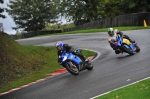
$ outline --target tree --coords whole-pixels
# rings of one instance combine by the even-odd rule
[[[150,1],[148,0],[122,0],[121,6],[123,10],[123,12],[127,14],[132,13],[145,12],[150,12]]]
[[[66,20],[70,22],[70,21],[74,23],[76,26],[81,25],[85,23],[98,20],[102,18],[105,18],[115,16],[132,13],[145,12],[150,12],[150,1],[148,0],[114,0],[54,0],[54,4],[57,8],[57,10],[60,14],[61,16],[65,16]]]
[[[101,0],[100,2],[100,6],[98,7],[98,11],[99,13],[102,17],[103,18],[109,17],[116,16],[124,14],[136,13],[141,12],[150,12],[150,1],[148,0]]]
[[[9,14],[10,15],[11,15],[13,19],[17,26],[15,29],[21,28],[25,30],[26,31],[35,31],[44,29],[45,27],[46,22],[54,22],[56,18],[57,20],[57,15],[58,15],[55,7],[52,1],[54,0],[10,0],[10,3],[7,5],[11,8],[7,10]]]
[[[4,28],[2,23],[0,23],[0,32],[4,32]]]
[[[0,18],[6,18],[6,16],[2,14],[1,13],[5,12],[4,11],[4,8],[1,8],[0,6],[0,14]],[[3,4],[4,2],[4,0],[0,0],[0,3]]]
[[[75,23],[76,27],[77,25],[81,25],[88,22],[93,21],[94,21],[100,18],[98,13],[97,8],[99,5],[99,0],[60,0],[60,11],[62,15],[63,16],[64,16],[70,20],[68,21],[73,21]]]
[[[110,17],[119,15],[124,14],[121,8],[121,0],[102,0],[98,3],[100,3],[100,6],[98,8],[99,16],[100,14],[102,18]]]

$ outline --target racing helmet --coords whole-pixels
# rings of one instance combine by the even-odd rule
[[[113,28],[108,28],[108,34],[110,37],[114,36],[114,32]]]
[[[58,50],[62,50],[63,49],[63,45],[62,41],[58,41],[58,43],[57,41],[55,45]]]

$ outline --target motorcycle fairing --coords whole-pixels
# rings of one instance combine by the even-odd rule
[[[128,39],[124,38],[122,39],[121,37],[117,37],[118,45],[119,46],[123,45],[121,44],[124,43],[123,47],[124,46],[127,48],[131,48],[132,51],[136,50],[135,49],[134,43],[133,45]]]
[[[61,62],[71,61],[78,65],[81,63],[81,59],[77,56],[72,54],[73,53],[67,53],[64,51],[62,55],[63,61]]]

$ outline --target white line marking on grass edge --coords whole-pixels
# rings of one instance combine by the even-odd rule
[[[113,91],[115,91],[126,87],[140,82],[146,80],[150,78],[150,77],[148,77],[143,79],[142,79],[138,81],[132,83],[121,87],[115,89],[104,93],[91,98],[88,99],[94,99],[107,94]]]

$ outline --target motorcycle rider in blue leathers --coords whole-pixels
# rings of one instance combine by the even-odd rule
[[[58,41],[58,43],[57,41],[55,45],[58,51],[57,53],[58,55],[58,63],[60,63],[61,64],[59,60],[60,58],[60,56],[64,50],[65,51],[68,53],[74,53],[72,54],[79,56],[77,57],[81,57],[80,58],[83,62],[86,61],[87,61],[85,57],[80,53],[76,52],[73,47],[68,45],[69,44],[63,44],[63,42],[62,41]]]

